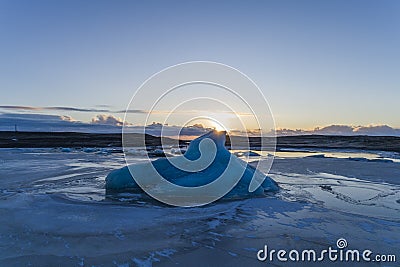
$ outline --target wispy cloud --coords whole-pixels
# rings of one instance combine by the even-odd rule
[[[18,106],[12,105],[14,106],[6,105],[2,105],[4,106],[0,106],[1,109],[12,110],[38,110],[38,108],[37,107],[27,106]]]
[[[110,109],[86,108],[69,107],[63,106],[54,106],[40,107],[30,106],[8,105],[2,105],[1,104],[0,109],[7,110],[31,111],[44,111],[48,110],[55,111],[68,111],[79,112],[100,113],[98,112],[105,113],[123,113],[127,112],[128,113],[146,113],[146,111],[140,110],[131,109],[129,110],[114,110]]]
[[[127,110],[120,110],[113,112],[112,110],[111,113],[128,113],[143,114],[147,114],[148,112],[144,110],[131,109]]]
[[[86,112],[111,112],[107,109],[91,109],[81,108],[69,107],[58,106],[54,107],[41,107],[41,109],[46,110],[50,110],[67,111]]]
[[[109,112],[109,110],[107,109],[97,109],[89,108],[91,109],[81,108],[72,107],[58,106],[42,107],[26,106],[6,105],[2,105],[1,107],[0,105],[0,109],[9,110],[23,110],[34,111],[51,110],[56,111],[54,110],[67,111],[87,112]]]
[[[69,111],[76,112],[99,113],[106,113],[123,114],[127,113],[132,114],[147,114],[151,111],[138,109],[118,110],[109,109],[107,105],[97,105],[97,107],[104,107],[100,109],[98,108],[82,108],[62,106],[43,106],[39,107],[35,106],[8,105],[7,105],[0,105],[0,109],[4,110],[27,111]],[[250,113],[241,112],[223,111],[214,111],[212,112],[219,113],[233,114],[241,116],[254,116]],[[174,113],[176,114],[180,113],[185,114],[192,114],[201,113],[205,110],[175,110]],[[169,114],[172,112],[169,110],[152,110],[151,113],[156,114]]]

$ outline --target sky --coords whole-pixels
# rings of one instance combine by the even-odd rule
[[[183,62],[199,60],[219,62],[234,67],[247,75],[258,85],[268,101],[278,129],[301,129],[306,130],[333,125],[345,125],[350,127],[387,125],[393,128],[400,128],[400,48],[400,1],[392,1],[200,1],[40,1],[0,0],[0,112],[8,118],[14,114],[43,114],[68,117],[85,123],[98,122],[98,115],[118,121],[122,118],[132,96],[139,86],[152,75],[167,67]]]

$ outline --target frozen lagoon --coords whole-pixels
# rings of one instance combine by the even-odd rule
[[[352,158],[314,156],[322,154],[329,155],[333,151],[320,151],[304,154],[292,152],[279,153],[269,174],[281,187],[279,193],[264,197],[233,201],[222,201],[199,208],[179,208],[162,205],[147,198],[143,194],[125,193],[105,196],[105,177],[110,171],[125,166],[123,155],[116,150],[99,149],[91,151],[75,150],[63,152],[59,149],[0,149],[0,266],[189,266],[264,266],[268,263],[257,261],[257,251],[267,245],[274,249],[310,249],[321,250],[334,245],[339,237],[346,238],[351,249],[368,249],[381,254],[397,254],[400,243],[400,168],[398,154],[384,155],[390,162],[377,158],[381,152],[373,153],[361,151],[334,151]],[[298,263],[282,263],[274,260],[273,266],[298,266]],[[378,161],[362,160],[358,157],[361,152]],[[396,266],[396,263],[370,263],[371,266]],[[142,162],[144,157],[137,155],[137,163]],[[342,264],[327,262],[325,264],[338,266]],[[345,265],[354,266],[358,264],[350,263]],[[251,157],[243,159],[251,161]]]

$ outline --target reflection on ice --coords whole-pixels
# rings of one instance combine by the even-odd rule
[[[371,216],[386,219],[400,220],[400,205],[396,202],[400,197],[400,186],[384,183],[380,183],[324,173],[304,175],[296,174],[289,174],[277,174],[271,175],[283,188],[281,195],[283,199],[287,199],[291,201],[304,201],[318,203],[329,209],[367,216]]]

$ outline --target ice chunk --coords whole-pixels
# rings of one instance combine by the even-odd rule
[[[96,148],[92,148],[88,147],[89,148],[83,148],[82,151],[86,153],[92,153],[97,151],[97,149]]]
[[[171,151],[172,154],[182,154],[186,153],[187,150],[183,148],[172,148]]]
[[[234,153],[236,156],[241,157],[256,157],[261,156],[261,155],[253,151],[244,151],[246,152],[241,151],[239,152]]]
[[[212,182],[222,175],[227,167],[230,159],[237,173],[243,173],[239,181],[233,188],[224,198],[240,198],[264,195],[265,191],[278,191],[278,186],[275,181],[244,161],[233,155],[225,148],[226,132],[212,131],[192,141],[184,155],[172,158],[175,163],[194,162],[202,156],[207,157],[208,151],[201,151],[200,144],[204,139],[210,139],[214,142],[216,149],[214,160],[202,170],[197,172],[192,172],[178,168],[169,161],[172,159],[164,158],[157,159],[151,162],[139,163],[133,166],[136,170],[145,172],[148,167],[148,163],[152,165],[162,177],[170,182],[180,186],[195,187],[205,185]],[[123,191],[129,189],[136,189],[140,190],[140,188],[133,178],[129,170],[128,166],[115,170],[108,174],[106,178],[106,188],[108,192],[113,191]],[[250,183],[253,178],[259,180],[264,180],[262,184],[253,192],[249,192],[249,187]]]

